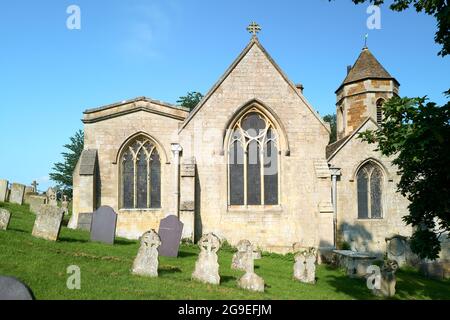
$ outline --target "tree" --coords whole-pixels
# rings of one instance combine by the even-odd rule
[[[84,148],[84,133],[82,130],[78,130],[70,139],[70,143],[63,146],[68,150],[68,152],[63,152],[62,155],[65,161],[61,163],[55,163],[52,169],[54,172],[50,173],[50,179],[58,184],[58,188],[62,189],[62,192],[72,198],[73,188],[73,174],[75,167]]]
[[[435,35],[435,42],[442,46],[442,48],[438,54],[442,56],[447,56],[450,52],[450,1],[446,0],[394,0],[390,5],[391,10],[400,12],[406,10],[412,5],[413,5],[417,12],[424,12],[435,17],[437,24],[437,31]],[[368,2],[378,6],[384,4],[385,0],[351,0],[356,4]]]
[[[186,96],[181,96],[177,102],[178,103],[182,106],[189,109],[191,111],[195,108],[198,103],[202,100],[203,96],[201,93],[197,92],[193,91],[195,92],[188,92]]]
[[[336,114],[329,114],[325,116],[324,117],[323,119],[326,123],[327,121],[330,125],[331,130],[330,135],[330,139],[329,143],[332,143],[336,141],[337,139],[337,133],[336,118]]]
[[[370,143],[377,143],[377,148],[384,156],[394,156],[393,164],[397,166],[401,177],[397,190],[410,201],[408,214],[402,218],[407,224],[413,226],[413,233],[411,241],[411,249],[422,258],[434,259],[438,257],[441,248],[439,239],[442,235],[447,236],[450,231],[450,135],[450,102],[441,107],[432,102],[427,102],[427,98],[407,98],[393,97],[382,106],[384,118],[379,130],[362,132],[359,137]]]

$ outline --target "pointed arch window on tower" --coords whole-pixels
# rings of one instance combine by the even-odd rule
[[[384,103],[384,99],[378,99],[376,103],[376,120],[378,125],[381,125],[383,118],[383,116],[382,107]]]
[[[121,208],[126,209],[152,209],[161,207],[161,165],[159,153],[153,142],[145,138],[138,138],[129,143],[123,150],[121,158]]]
[[[279,154],[278,135],[272,123],[265,115],[255,108],[252,108],[239,119],[231,130],[228,148],[228,171],[229,193],[229,205],[275,205],[279,204],[279,173],[278,175],[279,161],[278,156]]]
[[[383,207],[382,203],[383,189],[382,187],[383,183],[383,174],[381,168],[376,164],[370,161],[363,165],[359,170],[357,174],[357,190],[358,212],[358,219],[379,219],[383,218]]]

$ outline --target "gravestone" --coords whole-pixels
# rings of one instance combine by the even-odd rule
[[[254,259],[255,257],[253,247],[251,244],[246,243],[243,247],[247,250],[243,254],[243,259],[242,259],[245,269],[246,273],[238,280],[238,286],[243,289],[253,291],[260,292],[264,292],[265,283],[263,279],[254,272]]]
[[[63,202],[62,200],[61,207],[62,207],[64,211],[64,215],[68,215],[69,213],[69,207],[68,209],[69,205],[68,196],[66,195],[63,196]]]
[[[140,247],[137,255],[135,259],[133,264],[132,273],[137,275],[153,277],[158,277],[158,267],[159,263],[158,258],[158,247],[162,244],[159,236],[155,230],[150,230],[143,235],[140,241]]]
[[[52,206],[57,206],[57,195],[56,190],[50,187],[47,191],[46,193],[47,199],[48,197],[48,201],[47,203]]]
[[[176,215],[171,215],[161,220],[158,233],[161,239],[161,245],[159,248],[159,255],[166,257],[177,257],[183,230],[183,224]]]
[[[0,182],[0,202],[5,202],[7,201],[8,185],[9,184],[7,180],[1,179]]]
[[[24,202],[25,204],[29,204],[29,200],[30,196],[35,195],[33,187],[29,186],[27,186],[25,187],[24,198]]]
[[[117,220],[117,215],[111,207],[107,206],[102,206],[94,212],[92,217],[91,232],[91,241],[96,241],[108,244],[114,244],[114,240],[115,236]]]
[[[34,300],[34,296],[30,289],[23,283],[16,278],[4,276],[0,276],[0,301],[23,300]]]
[[[253,259],[260,259],[261,257],[261,253],[257,251],[255,251],[253,245],[247,240],[241,240],[237,245],[238,252],[237,252],[233,255],[231,268],[236,270],[240,270],[245,271],[248,258],[247,252],[248,250],[252,250],[253,254]]]
[[[396,290],[396,278],[395,273],[398,269],[398,263],[394,260],[386,260],[383,264],[381,271],[381,276],[380,280],[379,287],[375,287],[372,291],[375,295],[379,296],[388,297],[394,297]]]
[[[307,249],[301,249],[296,253],[294,257],[295,261],[294,268],[294,278],[299,281],[305,283],[315,284],[316,280],[315,281],[315,276],[317,256],[317,252],[315,248],[311,248]],[[296,250],[295,245],[293,250]]]
[[[37,214],[40,207],[42,205],[46,204],[47,200],[48,199],[44,196],[32,195],[34,196],[30,196],[28,201],[30,206],[30,211],[33,213]]]
[[[212,233],[202,236],[198,243],[201,251],[195,265],[195,269],[192,275],[192,278],[201,282],[211,284],[220,284],[219,267],[217,252],[220,249],[221,243],[218,237]]]
[[[394,236],[394,237],[386,239],[387,245],[387,258],[390,260],[396,260],[400,267],[406,264],[408,247],[407,240],[405,237],[399,236]]]
[[[32,234],[34,237],[41,238],[46,240],[55,241],[57,240],[60,232],[63,218],[63,212],[61,208],[56,207],[48,205],[41,205],[36,216],[36,218],[33,229]]]
[[[0,209],[0,230],[7,230],[10,221],[11,215],[9,211],[5,209],[1,208]]]
[[[23,203],[25,191],[25,186],[17,183],[13,183],[11,187],[10,197],[9,198],[9,202],[12,203],[22,205]]]
[[[91,213],[79,213],[78,218],[78,222],[77,229],[78,229],[90,232],[91,230],[92,218],[93,214]]]

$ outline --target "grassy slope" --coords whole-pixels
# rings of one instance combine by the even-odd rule
[[[138,249],[138,242],[120,239],[112,246],[89,242],[89,233],[71,230],[63,226],[58,243],[32,238],[31,233],[35,216],[29,212],[27,207],[1,203],[0,206],[10,210],[13,214],[8,231],[0,231],[0,274],[15,276],[30,285],[37,299],[209,299],[375,299],[366,287],[364,280],[350,279],[340,270],[335,270],[325,266],[319,266],[317,270],[318,281],[316,285],[303,284],[292,280],[293,256],[263,255],[263,259],[256,261],[256,272],[265,279],[267,287],[264,294],[247,292],[236,287],[236,280],[244,273],[230,270],[232,252],[225,248],[219,252],[221,285],[215,286],[201,284],[190,280],[199,250],[194,246],[183,245],[180,249],[180,258],[160,258],[159,278],[151,279],[130,275],[130,269]],[[413,270],[402,270],[397,273],[397,299],[450,299],[450,281],[443,282],[425,279]],[[70,290],[66,288],[67,275],[66,270],[69,265],[78,265],[81,269],[81,290]]]

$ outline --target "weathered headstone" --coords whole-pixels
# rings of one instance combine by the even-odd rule
[[[315,248],[311,248],[298,251],[297,252],[294,257],[295,258],[294,271],[294,278],[300,282],[313,284],[316,282],[315,277],[316,266],[317,258],[317,252]]]
[[[0,182],[0,202],[6,202],[7,200],[8,186],[9,184],[7,180],[1,179]]]
[[[108,244],[114,244],[117,220],[117,215],[111,207],[107,206],[102,206],[93,213],[91,228],[91,241],[95,241],[102,242]]]
[[[78,218],[78,222],[77,229],[78,229],[91,232],[91,228],[92,220],[93,213],[79,213]]]
[[[50,187],[47,191],[46,193],[47,199],[48,197],[48,201],[47,203],[52,206],[57,206],[57,195],[56,190]]]
[[[47,198],[44,196],[32,195],[34,196],[30,196],[28,201],[30,206],[30,211],[33,213],[37,214],[39,209],[41,205],[46,204]]]
[[[396,290],[396,278],[395,273],[398,268],[398,263],[394,260],[386,260],[383,264],[381,271],[381,276],[380,280],[379,287],[375,286],[372,292],[376,295],[386,297],[394,297]]]
[[[390,238],[386,238],[387,246],[387,258],[390,260],[395,260],[400,265],[398,266],[402,266],[406,263],[408,246],[406,237],[399,236],[395,236]]]
[[[158,277],[158,267],[159,263],[158,258],[158,247],[162,244],[159,236],[155,230],[150,230],[141,237],[139,250],[133,264],[132,273],[137,275],[153,277]]]
[[[254,272],[254,260],[255,256],[252,244],[251,246],[245,245],[246,250],[243,256],[242,262],[245,268],[246,273],[238,280],[238,286],[243,289],[253,291],[260,292],[264,292],[265,284],[264,280]]]
[[[161,239],[162,244],[159,248],[159,255],[166,257],[177,257],[183,230],[183,224],[175,215],[171,215],[161,220],[158,233]]]
[[[69,213],[69,205],[68,196],[66,195],[63,196],[63,202],[62,200],[61,206],[64,211],[64,215],[68,215]]]
[[[193,279],[206,283],[213,284],[220,284],[219,267],[218,258],[217,253],[220,248],[221,244],[220,240],[217,236],[212,233],[202,236],[198,243],[201,251],[195,265],[195,269],[192,275]]]
[[[23,203],[25,191],[25,185],[19,184],[17,183],[13,183],[11,187],[11,191],[9,199],[9,202],[12,203],[22,205]]]
[[[23,300],[34,300],[33,294],[29,288],[23,283],[17,279],[12,277],[0,276],[0,301]]]
[[[1,208],[0,209],[0,230],[7,230],[10,220],[11,216],[10,212],[8,210]]]
[[[237,270],[241,270],[245,272],[248,259],[247,251],[252,250],[253,254],[253,259],[258,259],[260,258],[260,254],[254,250],[254,248],[250,241],[246,240],[241,240],[237,245],[237,247],[238,251],[233,255],[231,268]]]
[[[34,237],[41,238],[46,240],[55,241],[57,240],[59,235],[63,218],[63,212],[61,208],[56,207],[48,205],[41,205],[36,216],[36,218],[33,229],[32,234]]]

